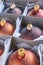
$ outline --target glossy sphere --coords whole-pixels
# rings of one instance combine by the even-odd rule
[[[39,65],[39,60],[35,54],[29,50],[25,50],[25,54],[23,58],[21,59],[18,58],[17,51],[11,54],[11,55],[8,60],[7,65]]]
[[[43,18],[43,10],[42,8],[41,10],[39,5],[35,5],[34,7],[35,8],[31,10],[28,14],[28,16],[32,16],[36,17]]]
[[[7,35],[12,35],[15,29],[14,25],[9,22],[9,20],[2,20],[2,21],[0,25],[0,35],[9,34]],[[2,22],[7,21],[4,23]]]
[[[5,32],[7,34],[12,35],[14,31],[14,26],[12,24],[8,23],[6,23],[6,25],[2,28],[3,32]]]
[[[28,13],[28,16],[39,17],[39,18],[43,18],[43,10],[41,9],[40,8],[38,13],[37,13],[33,10]]]
[[[20,37],[24,39],[31,40],[33,40],[42,35],[42,30],[40,28],[33,26],[31,30],[29,30],[31,31],[27,30],[26,26],[21,32],[21,36]]]

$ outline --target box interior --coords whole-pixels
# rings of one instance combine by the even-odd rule
[[[20,26],[20,28],[19,32],[24,28],[26,27],[28,23],[32,23],[33,25],[38,27],[42,29],[43,31],[43,19],[39,18],[41,19],[37,18],[32,17],[32,18],[27,16],[23,16]]]
[[[32,10],[34,7],[34,5],[39,5],[42,10],[43,8],[43,3],[39,1],[39,2],[34,3],[32,4],[33,3],[29,4],[32,6],[28,7],[28,8],[27,15],[28,13],[28,12]]]
[[[6,5],[4,12],[4,13],[8,13],[7,10],[8,12],[10,5],[13,3],[10,3],[6,2],[5,7]],[[22,10],[22,14],[23,12],[25,8],[25,7],[22,6],[18,4],[14,4],[17,5],[15,6],[21,9]]]

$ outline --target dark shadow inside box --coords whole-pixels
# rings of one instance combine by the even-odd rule
[[[10,3],[6,2],[5,7],[5,9],[4,13],[10,13],[11,9],[10,10],[10,5],[13,3]],[[22,11],[22,14],[23,12],[25,8],[26,7],[24,7],[20,5],[15,4],[18,9],[19,7]]]
[[[11,50],[15,51],[19,48],[23,48],[30,49],[32,47],[28,45],[29,41],[26,45],[27,40],[26,42],[25,40],[12,37],[11,41],[10,52]]]
[[[34,5],[39,5],[42,10],[43,8],[43,3],[39,1],[39,2],[34,3],[32,4],[31,2],[30,7],[28,7],[27,15],[34,7]]]
[[[43,40],[33,41],[31,41],[19,38],[13,37],[12,37],[11,41],[10,52],[11,50],[15,51],[19,48],[21,48],[30,49],[36,45],[38,46],[39,44],[43,44]]]
[[[21,32],[22,29],[26,27],[28,23],[32,23],[33,25],[38,27],[42,29],[43,29],[43,19],[40,18],[36,18],[32,17],[24,16],[22,19],[20,26],[20,28],[19,32]]]
[[[12,36],[11,43],[10,50],[8,51],[14,50],[12,51],[16,51],[18,49],[16,45],[16,43],[13,37]]]

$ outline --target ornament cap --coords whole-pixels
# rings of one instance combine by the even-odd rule
[[[17,5],[13,4],[10,6],[10,9],[14,9],[16,6]]]
[[[21,59],[25,56],[25,49],[24,48],[20,48],[19,50],[18,48],[18,58]]]
[[[34,5],[34,9],[35,11],[39,11],[40,7],[39,5]]]
[[[27,26],[27,30],[30,31],[31,31],[33,26],[32,25],[30,22]]]
[[[6,20],[2,19],[0,22],[0,26],[3,26],[1,27],[5,26],[6,22]]]

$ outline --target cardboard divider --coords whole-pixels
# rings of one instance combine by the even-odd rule
[[[37,45],[43,44],[43,40],[31,41],[33,40],[29,41],[31,40],[27,40],[15,37],[12,37],[11,42],[13,44],[14,48],[18,46],[15,46],[21,44],[22,46],[22,43],[26,43],[28,45],[32,46],[32,47],[36,45],[39,46]],[[25,47],[25,46],[24,45],[24,47]],[[13,47],[12,46],[12,48],[13,48]]]
[[[29,2],[27,1],[31,2],[35,2],[39,0],[6,0],[8,2],[12,2],[15,1],[13,2],[17,3],[21,4],[21,2],[25,3],[23,2]]]

